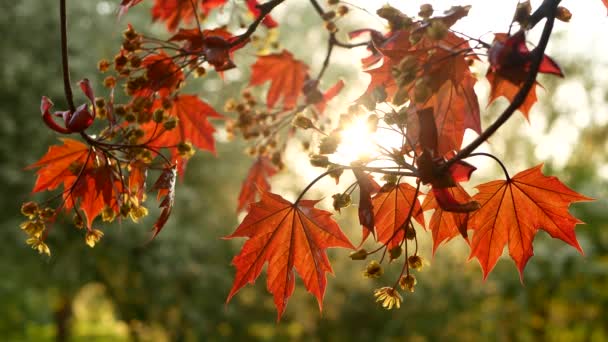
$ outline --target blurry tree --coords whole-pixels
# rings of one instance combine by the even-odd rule
[[[128,340],[240,340],[397,341],[407,337],[416,340],[525,340],[602,341],[608,339],[606,320],[608,316],[608,229],[604,203],[576,207],[577,216],[590,224],[577,231],[587,254],[582,258],[559,244],[541,236],[534,261],[526,271],[526,283],[523,288],[507,263],[500,263],[488,281],[480,281],[477,267],[463,266],[460,256],[466,253],[464,243],[454,242],[439,252],[419,277],[427,279],[418,286],[416,293],[404,297],[407,310],[370,313],[374,298],[368,294],[371,280],[362,279],[363,264],[356,266],[342,254],[334,262],[334,268],[341,276],[330,283],[323,315],[317,314],[315,302],[302,298],[304,290],[297,290],[282,324],[274,324],[273,303],[261,295],[265,290],[262,283],[246,289],[229,308],[223,304],[233,276],[229,263],[234,251],[217,239],[227,234],[236,223],[234,203],[247,163],[237,152],[242,145],[219,147],[220,160],[203,153],[192,160],[191,168],[178,195],[175,215],[156,242],[146,243],[149,234],[126,223],[107,230],[103,242],[92,251],[82,243],[83,236],[69,224],[55,226],[50,242],[61,246],[49,261],[42,260],[22,244],[23,234],[16,228],[22,219],[15,196],[1,196],[0,238],[3,242],[0,265],[3,280],[0,284],[0,335],[9,340]],[[62,90],[59,67],[57,46],[58,29],[55,3],[25,0],[15,4],[1,4],[0,31],[6,34],[0,52],[6,57],[0,68],[0,157],[4,165],[0,173],[0,181],[6,194],[26,194],[31,186],[31,176],[20,170],[42,154],[52,139],[41,124],[35,99],[44,94],[60,99]],[[111,54],[112,42],[94,36],[121,38],[112,19],[114,4],[99,0],[96,7],[86,2],[73,2],[70,7],[72,35],[70,46],[75,57],[74,75],[92,69],[99,55]],[[570,161],[560,172],[571,186],[597,198],[606,198],[606,178],[599,172],[606,161],[605,137],[608,126],[589,124],[575,148]],[[96,330],[76,314],[84,303],[89,311],[110,310],[115,320]],[[578,74],[588,91],[606,92],[605,85],[595,81],[589,70],[577,69],[578,62],[562,64],[569,75]],[[216,105],[238,92],[237,88],[223,88]],[[515,144],[506,143],[510,148],[532,151],[533,147],[521,139]],[[290,46],[301,55],[314,52],[303,48],[308,44],[294,43]],[[560,108],[552,108],[550,98],[542,104],[556,117]],[[86,297],[87,292],[102,297],[110,306]],[[140,21],[144,27],[148,19],[130,15],[129,21]],[[33,44],[27,37],[50,37]],[[40,137],[32,144],[32,136]]]

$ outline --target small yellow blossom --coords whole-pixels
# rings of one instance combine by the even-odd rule
[[[399,284],[400,285],[402,289],[407,290],[411,292],[414,292],[414,288],[417,283],[416,277],[413,274],[409,274],[405,276],[400,277]]]
[[[377,299],[376,298],[376,302],[382,302],[382,305],[385,309],[390,310],[394,307],[399,309],[402,301],[402,297],[397,290],[391,287],[383,287],[374,291],[374,295]]]
[[[37,203],[33,202],[29,202],[23,203],[21,207],[21,213],[29,219],[34,219],[38,210],[38,206]]]
[[[417,255],[413,255],[409,257],[408,258],[408,264],[410,268],[418,271],[422,270],[423,266],[423,258]]]
[[[148,210],[146,207],[142,206],[137,206],[139,207],[132,208],[129,214],[130,217],[133,222],[138,223],[140,219],[148,215]]]
[[[383,269],[382,267],[377,261],[373,260],[367,265],[366,269],[363,273],[363,275],[367,278],[379,278],[383,273]]]
[[[92,229],[86,232],[85,241],[89,247],[93,248],[96,244],[103,236],[103,232],[97,229]]]
[[[29,220],[31,221],[26,221],[21,224],[20,228],[30,236],[33,237],[40,237],[40,236],[45,229],[45,226],[43,222],[39,220]]]
[[[102,212],[102,221],[105,222],[113,222],[116,216],[114,209],[111,207],[105,207],[103,211]]]
[[[49,256],[51,255],[49,247],[39,238],[37,237],[33,237],[26,240],[26,243],[36,250],[41,254],[45,254]]]

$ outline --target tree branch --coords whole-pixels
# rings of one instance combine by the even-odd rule
[[[273,9],[285,0],[273,0],[257,6],[260,10],[260,14],[252,24],[251,23],[246,32],[238,36],[236,40],[229,44],[230,47],[235,47],[249,39],[252,34],[256,31],[258,26],[263,20]]]
[[[66,0],[60,0],[60,19],[61,41],[62,67],[63,78],[64,86],[64,92],[67,103],[70,111],[75,113],[76,109],[74,104],[69,71],[69,67],[67,45],[67,27],[66,4]]]
[[[501,127],[524,102],[535,83],[546,48],[550,39],[555,19],[557,7],[561,0],[545,0],[541,6],[534,12],[533,16],[537,13],[547,18],[541,37],[537,46],[533,51],[534,55],[530,68],[530,71],[526,80],[510,104],[496,120],[493,124],[492,124],[472,142],[460,151],[452,158],[445,163],[442,168],[446,170],[453,164],[462,159],[467,157]]]

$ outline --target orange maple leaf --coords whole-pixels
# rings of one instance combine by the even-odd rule
[[[489,60],[491,65],[487,72],[486,77],[490,83],[491,89],[489,103],[490,104],[502,95],[512,102],[528,77],[532,57],[534,53],[529,51],[526,44],[524,31],[520,31],[511,36],[505,33],[497,33],[492,47],[489,51]],[[559,65],[545,54],[540,65],[539,72],[553,74],[563,78],[563,74]],[[539,83],[535,82],[528,94],[523,104],[518,108],[527,120],[531,107],[537,102],[536,91],[536,87]]]
[[[255,202],[257,193],[260,192],[266,192],[270,190],[270,185],[267,179],[271,177],[278,171],[269,158],[260,155],[250,168],[249,172],[242,185],[238,200],[237,212],[242,211],[249,204]]]
[[[509,254],[516,264],[522,279],[524,266],[533,254],[532,242],[538,230],[544,230],[554,238],[560,239],[576,248],[582,254],[582,250],[576,238],[574,229],[576,224],[583,223],[568,213],[568,208],[571,203],[594,200],[575,192],[563,184],[555,177],[544,176],[541,171],[542,164],[519,173],[506,181],[500,180],[490,182],[476,186],[479,192],[472,197],[480,204],[480,209],[471,214],[468,228],[474,230],[471,246],[470,258],[477,258],[482,268],[484,280],[492,269],[503,252],[504,246],[508,244]]]
[[[608,10],[608,0],[602,0],[603,3]]]
[[[422,211],[434,210],[429,225],[429,229],[431,230],[433,239],[433,248],[432,252],[434,256],[437,249],[442,243],[450,240],[456,236],[460,235],[466,238],[468,243],[467,233],[466,235],[468,225],[469,213],[450,212],[442,209],[431,190],[426,196],[422,204]],[[466,203],[471,201],[471,196],[459,185],[445,189],[454,199],[460,203]]]
[[[158,53],[148,56],[142,60],[142,65],[146,70],[146,82],[134,94],[138,96],[145,97],[152,95],[154,92],[158,92],[161,97],[165,97],[177,90],[185,78],[180,66],[175,63],[173,59],[162,51]]]
[[[260,274],[264,265],[268,262],[267,288],[273,295],[278,314],[277,318],[279,321],[294,290],[295,284],[294,268],[302,279],[307,290],[315,296],[321,311],[326,284],[326,272],[334,273],[324,250],[330,247],[339,247],[355,249],[328,212],[313,207],[319,201],[303,200],[295,205],[276,194],[263,192],[260,202],[251,205],[249,213],[234,233],[225,238],[230,239],[237,237],[248,237],[239,255],[235,256],[232,263],[237,269],[234,284],[227,298],[227,303],[243,287],[248,283],[253,283]]]
[[[481,134],[480,114],[477,96],[474,90],[476,79],[471,72],[467,58],[476,58],[473,56],[465,57],[465,53],[470,51],[469,42],[450,32],[442,39],[437,41],[425,37],[413,46],[409,41],[410,31],[400,30],[394,32],[377,48],[385,56],[381,67],[365,71],[371,75],[371,81],[365,93],[369,95],[378,87],[383,87],[389,100],[396,96],[397,91],[406,90],[410,99],[416,98],[415,79],[428,79],[427,87],[431,95],[422,103],[418,103],[417,109],[428,107],[433,107],[439,140],[438,152],[442,155],[454,150],[459,150],[467,127]],[[416,111],[412,110],[408,114],[408,126],[407,135],[410,141],[417,142],[419,129]],[[395,68],[403,67],[402,61],[409,59],[411,64],[404,72],[411,74],[411,81],[406,84],[399,85],[393,76]]]
[[[169,168],[165,168],[151,189],[158,191],[157,199],[161,202],[159,206],[161,209],[161,213],[153,227],[153,234],[152,239],[154,239],[160,232],[169,218],[174,204],[175,196],[175,189],[177,173],[176,167],[171,167]]]
[[[92,224],[96,217],[103,211],[104,207],[111,208],[116,215],[120,211],[119,204],[122,200],[121,197],[125,190],[120,176],[116,174],[113,166],[104,163],[98,166],[91,165],[81,171],[79,176],[69,177],[64,183],[64,189],[72,189],[64,194],[64,208],[67,210],[75,207],[78,202],[78,208],[84,212],[86,219],[87,228],[92,228]]]
[[[384,187],[372,198],[374,213],[374,219],[377,235],[377,241],[388,245],[389,249],[399,245],[404,238],[405,230],[403,226],[411,210],[414,219],[424,227],[425,225],[424,218],[419,200],[416,196],[417,192],[415,188],[409,184],[405,183],[400,183],[399,185]]]
[[[204,14],[208,14],[212,9],[223,6],[228,1],[226,0],[156,0],[152,10],[152,16],[154,21],[159,20],[165,22],[168,30],[173,31],[179,26],[181,22],[190,23],[196,14],[194,4],[199,3],[199,7],[203,12]]]
[[[258,57],[257,61],[252,66],[252,71],[250,83],[251,86],[260,85],[268,81],[271,83],[268,91],[266,100],[268,108],[272,108],[281,98],[285,109],[294,108],[300,95],[307,75],[308,66],[302,62],[295,59],[289,51],[284,50],[280,53],[272,54]]]
[[[62,138],[63,145],[55,145],[51,146],[43,157],[35,163],[25,168],[28,169],[40,168],[36,172],[38,176],[32,192],[49,191],[56,189],[61,184],[65,182],[66,177],[73,177],[77,176],[73,172],[73,166],[77,165],[82,166],[86,161],[89,150],[88,146],[76,140],[66,138]]]
[[[219,118],[223,117],[219,114],[208,104],[195,95],[179,95],[174,97],[171,103],[171,107],[167,111],[168,115],[178,119],[177,127],[167,130],[156,124],[151,122],[143,126],[148,135],[155,133],[155,138],[151,141],[151,145],[155,146],[170,147],[173,160],[178,160],[180,173],[181,175],[185,166],[186,159],[180,156],[176,146],[182,142],[189,142],[197,148],[215,153],[215,140],[213,136],[215,129],[212,124],[208,121],[208,118]],[[153,111],[161,106],[160,101],[156,101],[151,111]]]

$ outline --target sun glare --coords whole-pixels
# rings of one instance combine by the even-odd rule
[[[359,116],[352,121],[348,126],[341,131],[341,142],[337,150],[332,157],[332,161],[345,165],[349,165],[352,161],[363,159],[372,159],[378,157],[381,151],[378,145],[388,149],[400,147],[401,139],[400,135],[386,128],[380,127],[374,132],[371,132],[366,116]]]

